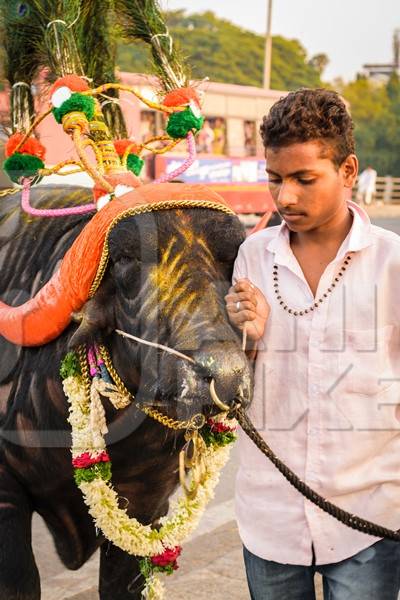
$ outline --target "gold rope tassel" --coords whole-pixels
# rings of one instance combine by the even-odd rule
[[[107,382],[99,378],[94,378],[94,384],[98,393],[102,396],[108,398],[112,404],[114,408],[118,410],[126,407],[130,405],[131,401],[130,395],[122,394],[117,387],[117,386]]]
[[[101,396],[108,398],[112,404],[116,409],[124,408],[130,404],[130,397],[121,394],[116,386],[108,383],[97,377],[95,377],[92,382],[90,389],[90,425],[92,433],[93,447],[97,448],[101,447],[103,436],[108,433],[108,429],[106,421],[105,410],[101,400]]]

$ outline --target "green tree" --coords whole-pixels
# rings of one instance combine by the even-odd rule
[[[200,14],[187,15],[184,10],[168,12],[168,21],[171,34],[189,59],[192,69],[192,76],[197,79],[208,77],[214,81],[247,85],[261,86],[263,77],[264,37],[239,27],[226,20],[217,17],[210,11]],[[295,89],[302,86],[313,87],[321,85],[321,65],[309,60],[305,50],[299,41],[286,39],[280,36],[274,36],[273,42],[271,88],[280,90]],[[149,59],[148,49],[139,43],[131,47],[120,43],[118,58],[119,69],[139,72],[148,71]]]
[[[379,175],[385,175],[400,176],[400,82],[397,75],[393,74],[386,85],[378,84],[364,77],[358,77],[355,81],[337,86],[338,90],[350,104],[352,116],[355,123],[355,135],[361,170],[369,164],[377,170]]]
[[[309,64],[315,68],[319,73],[322,77],[323,70],[324,71],[329,63],[329,59],[327,55],[324,53],[320,53],[315,55],[309,60]]]
[[[393,74],[386,86],[360,76],[348,84],[338,79],[332,84],[322,84],[321,77],[328,63],[328,57],[321,53],[309,58],[300,41],[287,39],[281,36],[273,36],[271,88],[281,90],[291,90],[301,87],[317,87],[324,85],[338,90],[349,103],[354,121],[358,155],[363,169],[368,163],[375,167],[380,175],[400,176],[400,83],[397,75]],[[264,51],[264,38],[215,16],[211,11],[200,14],[188,14],[183,10],[168,12],[168,21],[171,34],[189,60],[193,78],[200,79],[207,77],[214,81],[257,86],[262,86]],[[149,72],[150,61],[147,47],[141,43],[131,46],[120,43],[117,63],[121,69],[134,72]]]

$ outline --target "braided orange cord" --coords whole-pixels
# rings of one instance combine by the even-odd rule
[[[178,144],[182,141],[182,138],[174,140],[167,135],[162,135],[158,136],[155,136],[147,140],[142,144],[138,145],[134,143],[130,144],[127,148],[122,157],[122,165],[127,169],[127,160],[132,148],[138,148],[137,156],[140,156],[143,150],[147,150],[153,154],[163,154],[172,149]],[[172,139],[172,143],[168,145],[163,148],[156,149],[149,147],[149,144],[159,141],[171,141]]]
[[[166,134],[161,134],[163,135],[154,136],[145,141],[144,144],[149,144],[158,141],[166,141],[171,140],[170,136]]]
[[[109,183],[90,163],[85,153],[83,146],[83,143],[80,126],[73,127],[72,137],[79,156],[83,165],[85,169],[91,176],[98,185],[102,187],[105,191],[109,193],[113,193],[114,189]],[[97,153],[97,147],[96,150]]]
[[[89,146],[92,149],[95,155],[96,161],[99,167],[99,170],[100,174],[104,174],[105,170],[103,159],[103,156],[101,152],[97,146],[94,141],[89,138],[82,139],[81,137],[82,150],[86,150]]]
[[[154,149],[144,144],[143,145],[143,149],[145,149],[149,151],[154,154],[160,155],[165,153],[171,150],[176,146],[182,141],[183,141],[183,138],[179,138],[174,140],[168,145],[162,148]],[[170,139],[172,138],[167,138]]]
[[[109,183],[91,164],[84,150],[90,145],[93,149],[95,153],[96,159],[102,167],[102,157],[100,152],[89,138],[83,138],[84,135],[89,133],[89,123],[85,114],[79,111],[74,111],[65,115],[62,120],[62,124],[65,132],[71,135],[82,164],[85,169],[99,186],[107,192],[109,193],[113,193],[114,189]]]
[[[83,96],[84,95],[95,95],[100,94],[110,89],[117,89],[117,90],[130,92],[150,108],[164,112],[169,114],[180,110],[184,110],[186,107],[169,107],[162,104],[156,103],[151,101],[147,99],[139,92],[130,86],[114,83],[107,83],[109,84],[104,84],[94,89],[89,90],[81,92]]]
[[[73,159],[68,159],[63,161],[52,167],[44,168],[39,170],[39,175],[44,176],[53,175],[51,174],[67,175],[73,173],[80,172],[84,170],[82,165],[80,162]],[[69,165],[74,165],[80,168],[75,170],[62,173],[58,172],[64,167]]]
[[[60,176],[66,176],[79,173],[85,172],[86,171],[82,168],[76,168],[78,169],[73,169],[69,171],[62,172],[58,172],[57,175]]]

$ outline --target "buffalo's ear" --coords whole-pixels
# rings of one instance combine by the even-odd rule
[[[75,314],[73,318],[80,323],[78,328],[72,336],[68,344],[70,349],[72,349],[84,344],[90,344],[96,341],[100,341],[102,334],[110,333],[115,327],[114,320],[113,302],[114,298],[109,285],[102,286],[96,293],[94,297],[88,300],[80,312]]]

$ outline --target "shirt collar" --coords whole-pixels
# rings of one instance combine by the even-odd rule
[[[353,215],[353,222],[350,230],[337,253],[336,260],[342,259],[346,253],[359,251],[371,245],[372,244],[371,223],[368,215],[364,209],[348,199],[347,204]],[[283,221],[275,237],[270,240],[267,245],[267,249],[275,255],[275,261],[280,264],[284,265],[292,262],[293,254],[290,246],[289,233],[289,229],[284,221]]]

